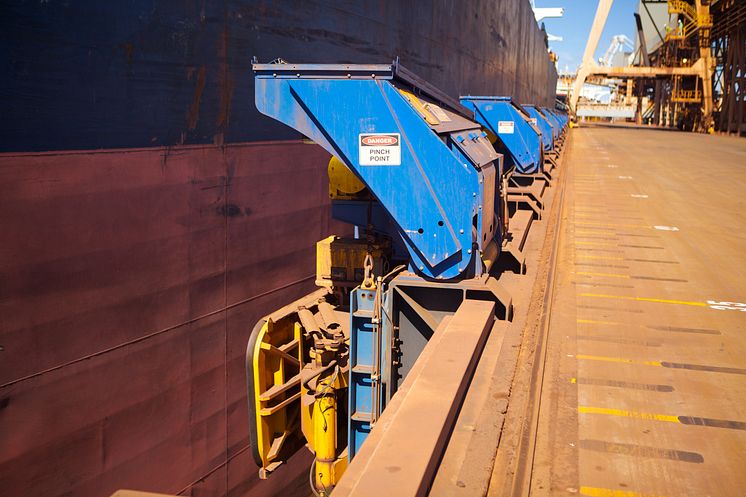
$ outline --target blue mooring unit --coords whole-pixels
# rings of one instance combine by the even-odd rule
[[[393,221],[398,232],[390,235],[400,237],[409,252],[410,270],[426,278],[449,279],[465,276],[477,276],[482,273],[480,255],[493,242],[499,247],[501,242],[496,202],[498,179],[502,173],[501,156],[497,154],[469,110],[398,65],[324,65],[256,64],[256,105],[259,111],[294,128],[340,159],[368,188]]]
[[[566,128],[568,121],[566,113],[555,108],[556,109],[550,109],[550,111],[559,121],[564,130],[564,128]]]
[[[538,112],[541,114],[550,126],[552,130],[552,134],[555,145],[560,136],[561,128],[559,124],[547,110],[545,107],[537,107]]]
[[[547,117],[548,121],[552,124],[556,131],[556,137],[559,137],[563,130],[564,126],[563,124],[554,112],[550,109],[546,107],[542,107],[541,112]]]
[[[462,104],[473,111],[477,121],[497,138],[496,146],[499,151],[504,153],[506,157],[505,169],[515,168],[516,172],[520,174],[533,174],[541,171],[543,164],[541,134],[538,127],[532,123],[532,119],[528,114],[512,101],[512,97],[474,96],[465,96],[460,98]]]
[[[350,332],[349,340],[348,455],[352,459],[369,433],[371,427],[416,360],[441,318],[454,312],[466,297],[498,301],[505,319],[511,314],[511,300],[488,271],[502,247],[505,205],[499,186],[503,181],[503,156],[496,152],[471,110],[396,63],[388,65],[302,65],[282,63],[254,64],[256,106],[259,111],[294,128],[336,156],[366,186],[369,198],[332,198],[332,213],[335,218],[358,226],[365,235],[385,235],[410,270],[387,283],[385,290],[365,290],[362,285],[349,292]],[[531,155],[520,160],[529,168],[540,154],[538,140]]]
[[[538,127],[539,131],[540,129],[544,152],[552,151],[554,148],[555,133],[551,124],[548,120],[539,110],[535,105],[524,105],[522,106],[531,119],[531,123]]]

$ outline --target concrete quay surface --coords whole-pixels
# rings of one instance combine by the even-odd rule
[[[742,496],[746,487],[746,230],[746,140],[651,129],[597,125],[575,128],[564,164],[564,199],[556,244],[556,257],[544,355],[533,450],[522,456],[531,468],[522,495],[582,495],[596,497]],[[506,477],[496,464],[492,483]],[[490,484],[490,495],[501,495],[503,487]]]

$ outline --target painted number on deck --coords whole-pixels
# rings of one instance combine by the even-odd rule
[[[746,303],[730,302],[724,302],[712,300],[708,300],[707,303],[710,308],[718,310],[735,310],[743,312],[746,312]]]

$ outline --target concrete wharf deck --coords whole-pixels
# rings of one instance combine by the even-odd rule
[[[739,139],[647,129],[599,126],[575,128],[564,166],[565,188],[561,210],[551,288],[547,289],[551,298],[541,378],[532,379],[540,384],[533,447],[522,457],[529,457],[530,476],[521,493],[533,495],[580,495],[603,497],[742,495],[746,486],[746,220],[746,142]],[[499,485],[490,485],[490,494],[505,495]],[[495,466],[492,483],[499,482],[502,469]]]

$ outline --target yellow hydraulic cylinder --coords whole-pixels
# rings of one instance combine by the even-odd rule
[[[322,496],[328,495],[331,490],[337,482],[337,475],[335,475],[335,463],[337,459],[337,449],[336,445],[337,437],[337,416],[336,393],[328,377],[318,383],[318,389],[321,393],[314,403],[313,412],[314,438],[314,447],[316,456],[315,471],[315,482],[317,490]]]
[[[482,254],[482,259],[484,263],[486,270],[489,272],[493,265],[499,255],[498,247],[495,241],[493,239],[488,245],[485,249]]]

